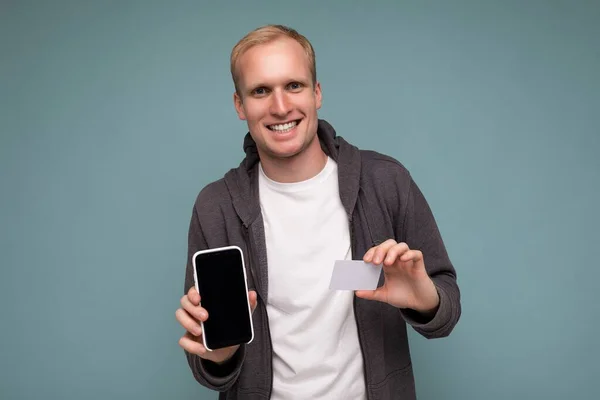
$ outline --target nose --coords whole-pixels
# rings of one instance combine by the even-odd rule
[[[272,97],[271,109],[271,113],[279,117],[283,117],[289,114],[292,109],[291,104],[286,94],[280,91],[274,91]]]

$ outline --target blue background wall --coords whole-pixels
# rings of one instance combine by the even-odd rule
[[[229,50],[247,31],[267,23],[289,23],[314,43],[325,101],[320,116],[329,120],[342,136],[360,146],[385,152],[401,160],[412,172],[431,204],[458,272],[463,296],[463,317],[450,338],[432,342],[410,334],[420,399],[598,399],[599,264],[600,144],[600,3],[591,1],[548,1],[254,2],[67,1],[2,1],[0,7],[0,268],[0,399],[208,399],[216,396],[194,382],[177,341],[182,332],[174,317],[183,288],[187,227],[193,202],[200,188],[240,162],[246,125],[235,117],[228,65]]]

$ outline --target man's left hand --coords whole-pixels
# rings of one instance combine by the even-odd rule
[[[362,258],[365,262],[377,265],[383,264],[383,268],[385,280],[382,286],[373,291],[367,290],[356,291],[357,296],[365,299],[385,302],[395,307],[412,309],[424,315],[433,316],[439,305],[439,295],[433,282],[427,273],[422,252],[417,250],[411,250],[406,243],[398,243],[391,239],[379,245],[371,248]]]

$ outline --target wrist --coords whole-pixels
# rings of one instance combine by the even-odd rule
[[[230,351],[225,353],[223,358],[216,360],[212,361],[219,365],[221,365],[225,364],[233,358],[239,348],[239,346],[235,346],[233,347],[227,350],[231,350]]]
[[[421,302],[413,309],[423,315],[428,316],[432,316],[436,313],[439,308],[440,302],[440,297],[436,287],[434,283],[430,279],[430,284],[425,292]]]

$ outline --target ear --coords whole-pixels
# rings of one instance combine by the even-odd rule
[[[237,92],[234,92],[233,98],[236,111],[240,120],[246,120],[246,117],[244,109],[242,100],[238,94]]]
[[[316,109],[320,109],[322,104],[322,94],[320,82],[316,82],[315,87],[315,93],[316,105]]]

